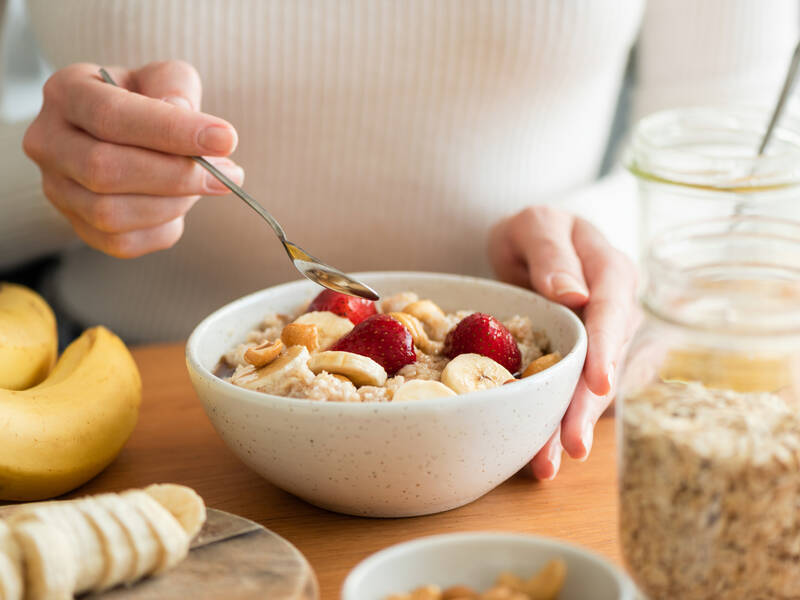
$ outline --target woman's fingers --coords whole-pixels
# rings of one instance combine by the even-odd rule
[[[148,97],[162,100],[174,105],[196,111],[200,110],[202,90],[201,80],[195,68],[187,62],[176,60],[149,63],[134,73],[134,88],[136,92]]]
[[[558,473],[561,463],[562,454],[561,435],[560,427],[551,437],[544,446],[530,462],[533,475],[538,479],[543,480],[553,480]]]
[[[581,219],[576,219],[573,236],[576,251],[582,262],[585,276],[590,289],[590,298],[583,311],[583,317],[588,337],[588,349],[584,374],[589,390],[600,397],[610,393],[614,385],[617,365],[631,333],[630,321],[634,318],[636,307],[635,297],[636,275],[632,263],[620,252],[612,247],[595,227]]]
[[[107,233],[94,228],[75,215],[68,212],[62,211],[70,222],[73,228],[81,239],[90,246],[105,253],[118,258],[135,258],[151,252],[166,249],[174,245],[180,238],[183,232],[184,218],[180,217],[152,228],[122,233]]]
[[[228,193],[228,189],[196,163],[187,157],[166,154],[136,147],[118,145],[96,140],[83,132],[65,125],[59,126],[56,122],[51,143],[42,145],[36,152],[39,163],[70,178],[96,194],[138,194],[164,196],[184,196]],[[243,170],[228,159],[212,157],[211,161],[236,183],[241,184],[244,178]]]
[[[561,424],[561,441],[564,449],[571,458],[581,460],[585,460],[590,453],[594,437],[594,428],[598,420],[611,401],[611,395],[598,396],[590,391],[586,383],[585,377],[581,376],[569,406]]]
[[[45,174],[43,178],[43,188],[48,199],[59,208],[76,216],[93,228],[105,233],[125,233],[141,229],[148,229],[168,222],[185,215],[201,196],[165,197],[138,195],[99,195],[62,176]]]
[[[530,279],[525,261],[522,255],[515,247],[509,233],[514,217],[508,217],[499,222],[492,227],[488,237],[488,255],[495,274],[499,280],[522,287],[531,287]]]
[[[64,119],[99,140],[129,146],[135,146],[172,154],[226,156],[235,149],[238,139],[235,129],[223,119],[196,111],[105,83],[97,73],[97,65],[82,64],[71,67],[67,75],[62,75],[49,86],[45,101],[59,105]],[[190,91],[195,96],[198,91]]]
[[[572,233],[574,219],[571,215],[546,206],[537,206],[526,209],[513,218],[509,230],[509,236],[518,259],[523,260],[527,267],[528,278],[534,290],[551,299],[574,308],[585,304],[589,294],[580,261],[573,246]]]

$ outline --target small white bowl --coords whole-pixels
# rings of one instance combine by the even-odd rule
[[[466,585],[478,591],[484,591],[492,585],[500,572],[509,571],[523,578],[531,577],[550,560],[561,557],[567,564],[567,577],[558,600],[635,600],[636,594],[635,587],[627,576],[605,559],[585,549],[553,539],[519,534],[477,532],[442,535],[423,538],[389,547],[365,559],[350,572],[343,585],[342,600],[383,600],[391,594],[408,592],[423,585],[432,584],[445,588],[456,585]]]
[[[190,378],[211,421],[223,440],[248,466],[279,487],[315,505],[335,511],[362,516],[400,517],[435,513],[464,505],[482,496],[519,470],[545,444],[565,413],[583,366],[587,344],[584,326],[572,312],[527,290],[487,280],[454,275],[389,272],[356,275],[386,296],[408,289],[433,300],[446,310],[470,309],[490,313],[503,320],[516,314],[528,316],[548,334],[552,346],[565,357],[553,367],[517,383],[467,395],[405,403],[335,403],[281,397],[236,387],[212,374],[221,356],[257,325],[268,311],[292,312],[315,295],[320,288],[307,281],[299,281],[263,290],[222,307],[199,324],[189,339],[186,352]]]

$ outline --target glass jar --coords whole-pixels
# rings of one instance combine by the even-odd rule
[[[736,600],[800,598],[800,223],[757,217],[719,219],[683,226],[657,236],[648,252],[643,297],[644,322],[635,336],[621,373],[617,410],[621,546],[629,571],[650,600]]]
[[[800,220],[800,118],[785,113],[776,129],[764,154],[757,156],[757,151],[767,124],[768,111],[755,108],[729,108],[685,108],[656,113],[641,120],[635,129],[625,160],[626,167],[637,177],[639,187],[640,249],[645,252],[652,238],[662,231],[690,221],[724,217],[736,214],[755,214]]]

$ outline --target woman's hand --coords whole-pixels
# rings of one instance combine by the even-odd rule
[[[533,206],[500,222],[491,230],[489,242],[489,255],[496,274],[503,281],[530,288],[550,299],[580,311],[588,334],[588,352],[583,372],[560,428],[534,458],[531,463],[533,474],[540,479],[553,479],[560,468],[562,448],[573,458],[585,461],[591,449],[595,423],[611,401],[615,381],[615,373],[625,346],[637,324],[637,309],[635,301],[636,275],[633,264],[625,255],[613,248],[596,228],[584,220],[547,206]]]
[[[113,256],[129,258],[169,247],[176,243],[183,233],[183,217],[201,195],[222,195],[229,191],[198,165],[184,156],[205,155],[234,181],[242,183],[244,174],[242,169],[226,158],[237,146],[237,134],[233,127],[222,119],[199,112],[202,82],[192,65],[177,61],[150,63],[138,70],[109,69],[120,88],[103,82],[98,73],[98,64],[74,64],[56,72],[44,85],[44,102],[40,113],[27,131],[23,143],[25,153],[41,167],[44,194],[70,222],[77,233],[87,244]]]

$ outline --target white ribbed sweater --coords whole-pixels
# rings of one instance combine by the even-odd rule
[[[633,189],[624,175],[592,187],[604,152],[628,53],[641,27],[636,114],[676,104],[773,98],[798,32],[798,0],[652,0],[645,12],[644,0],[60,0],[28,0],[28,6],[39,49],[55,68],[77,61],[138,66],[155,59],[180,58],[195,64],[204,83],[203,109],[229,120],[239,131],[240,144],[233,158],[246,169],[246,188],[270,208],[292,238],[332,264],[348,270],[413,269],[486,274],[485,234],[494,221],[533,202],[559,202],[594,219],[624,247],[634,234],[629,205]],[[270,230],[235,198],[204,199],[188,214],[184,238],[172,249],[128,262],[114,259],[71,244],[55,283],[60,305],[85,324],[105,323],[131,341],[182,338],[208,311],[244,293],[296,277]],[[5,125],[0,200],[0,268],[75,241],[39,193],[37,173],[18,150],[23,126]]]

